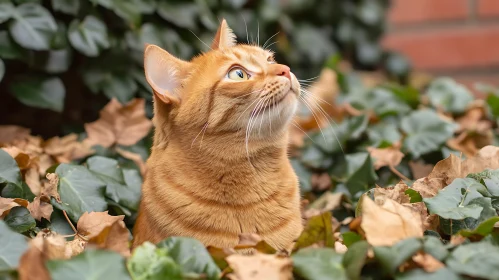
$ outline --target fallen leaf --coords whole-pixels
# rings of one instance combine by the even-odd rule
[[[472,132],[481,133],[480,134],[489,132],[492,126],[492,122],[487,119],[486,105],[484,104],[483,100],[476,100],[463,116],[456,118],[456,121],[460,126],[459,132],[464,131],[468,131]]]
[[[412,210],[392,200],[387,198],[383,205],[378,205],[368,197],[364,196],[362,200],[362,216],[361,227],[364,231],[368,242],[374,246],[390,246],[400,241],[409,237],[423,237],[423,230],[420,216]]]
[[[48,182],[44,182],[41,189],[40,193],[40,197],[43,199],[50,200],[51,197],[53,197],[59,202],[61,201],[60,196],[58,192],[59,177],[54,173],[49,173],[45,176],[48,180]]]
[[[336,241],[334,245],[334,248],[337,253],[343,253],[341,254],[345,253],[348,249],[345,245],[338,241]]]
[[[422,178],[428,176],[435,166],[431,164],[426,164],[420,160],[421,161],[415,161],[411,160],[408,164],[411,170],[412,176],[413,174],[413,179],[417,179]]]
[[[50,218],[53,211],[53,206],[49,203],[40,200],[40,197],[35,197],[33,201],[34,202],[29,203],[27,207],[31,215],[34,218],[39,221],[43,218],[44,218],[50,222]]]
[[[400,183],[392,187],[390,187],[382,188],[377,186],[374,189],[374,195],[375,201],[378,205],[378,202],[382,205],[386,199],[390,199],[396,202],[401,204],[406,203],[410,203],[410,198],[405,192],[408,188],[408,186],[404,183]]]
[[[331,177],[328,173],[324,173],[320,174],[314,173],[311,178],[311,183],[313,190],[318,191],[324,191],[329,189],[332,185]]]
[[[3,219],[9,212],[11,208],[19,206],[27,207],[29,202],[27,200],[18,198],[13,198],[15,199],[10,198],[6,198],[0,197],[0,218],[2,218]]]
[[[146,165],[141,155],[140,154],[125,150],[120,148],[115,148],[116,152],[125,158],[133,161],[139,168],[142,177],[145,177],[146,173]]]
[[[304,218],[307,219],[311,218],[311,217],[319,215],[325,212],[329,212],[342,206],[342,203],[345,199],[345,195],[341,193],[336,193],[326,192],[311,204],[309,206],[303,213]]]
[[[15,159],[20,170],[24,170],[28,168],[30,164],[30,156],[24,152],[20,149],[14,146],[8,146],[10,147],[5,147],[1,149],[8,153],[11,157]]]
[[[23,127],[12,125],[0,125],[0,144],[5,143],[3,144],[14,142],[12,141],[18,140],[22,140],[26,138],[30,135],[30,129],[25,128]]]
[[[370,153],[371,157],[375,159],[374,164],[374,168],[377,170],[382,167],[387,166],[395,167],[399,165],[404,155],[400,150],[400,145],[396,145],[384,148],[380,148],[368,147],[367,150]]]
[[[42,183],[41,184],[40,175],[38,171],[38,165],[34,165],[33,167],[26,170],[25,177],[25,181],[32,193],[36,196],[40,195]]]
[[[53,156],[60,163],[68,163],[73,160],[83,158],[92,154],[95,152],[87,142],[79,142],[77,134],[72,133],[61,138],[59,137],[54,137],[49,139],[43,144],[44,152],[49,155]]]
[[[113,250],[125,256],[129,256],[130,252],[128,245],[129,233],[123,221],[125,215],[115,216],[109,215],[107,211],[103,212],[85,212],[78,221],[77,225],[78,235],[83,237],[90,244],[96,245],[98,247]]]
[[[256,253],[256,254],[249,256],[234,254],[227,257],[226,260],[229,265],[233,270],[232,274],[227,275],[228,278],[234,280],[256,280],[265,279],[286,280],[293,279],[292,274],[292,261],[288,258],[281,258],[271,255]]]
[[[49,280],[51,278],[45,266],[45,261],[53,259],[66,259],[70,256],[66,256],[66,242],[63,237],[53,232],[43,230],[38,233],[36,237],[30,241],[29,249],[21,256],[18,272],[21,280]]]
[[[333,235],[332,216],[330,212],[325,212],[320,215],[312,217],[308,220],[303,231],[296,241],[294,246],[293,251],[296,251],[302,248],[308,247],[314,244],[318,244],[322,247],[328,247],[333,248],[335,239]]]
[[[88,135],[87,141],[89,145],[100,145],[107,148],[115,144],[127,146],[132,145],[136,143],[148,134],[152,126],[152,122],[145,116],[144,99],[135,99],[131,101],[124,106],[113,98],[100,112],[100,118],[94,122],[85,124],[85,129]]]
[[[82,239],[77,235],[76,235],[74,239],[72,241],[66,242],[66,247],[65,256],[70,257],[72,257],[78,255],[84,251],[86,247],[87,243],[88,242]]]

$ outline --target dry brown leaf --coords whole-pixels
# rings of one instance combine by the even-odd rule
[[[260,280],[265,279],[286,280],[293,279],[292,274],[292,261],[288,258],[280,258],[274,255],[256,253],[256,254],[249,256],[234,254],[227,257],[226,260],[229,265],[233,270],[233,273],[227,275],[228,278],[234,280]]]
[[[76,256],[77,255],[81,253],[85,250],[87,243],[87,241],[83,240],[77,235],[76,235],[74,239],[72,241],[66,242],[66,247],[65,256],[70,257]]]
[[[125,158],[126,158],[133,161],[139,168],[142,177],[145,177],[146,173],[146,165],[140,154],[125,150],[124,150],[120,148],[115,148],[116,152]]]
[[[331,177],[328,173],[324,173],[320,174],[314,173],[311,178],[311,182],[312,188],[316,191],[324,191],[329,189],[332,185]]]
[[[39,221],[43,218],[48,219],[46,220],[50,221],[50,218],[53,211],[53,206],[49,203],[40,200],[40,197],[34,197],[36,198],[32,202],[28,204],[27,208],[29,211],[32,217]]]
[[[0,218],[4,218],[12,208],[19,206],[27,207],[29,203],[27,200],[19,198],[8,198],[0,197]]]
[[[109,147],[115,144],[128,146],[136,143],[148,134],[152,126],[152,122],[145,116],[144,99],[134,99],[124,106],[113,98],[100,112],[100,118],[94,122],[85,124],[85,129],[88,135],[88,145],[100,145],[104,147]]]
[[[29,249],[21,256],[18,272],[21,280],[46,280],[51,279],[49,274],[44,264],[47,260],[56,259],[66,259],[70,256],[66,256],[66,242],[63,237],[53,232],[41,230],[36,237],[30,241]]]
[[[389,199],[393,200],[396,202],[401,204],[406,203],[410,203],[410,197],[404,193],[409,188],[406,184],[402,182],[392,187],[380,188],[382,187],[377,186],[374,189],[374,194],[375,202],[378,203],[378,200],[382,206],[383,202],[384,204],[384,200]]]
[[[38,165],[35,165],[31,168],[27,169],[24,177],[25,181],[32,193],[36,196],[40,195],[42,183],[41,184],[40,175],[38,171]]]
[[[30,156],[26,153],[20,149],[14,146],[8,146],[10,147],[5,147],[1,149],[8,153],[11,157],[15,159],[20,170],[24,170],[28,168],[30,164]]]
[[[431,164],[425,164],[424,162],[420,161],[414,161],[410,160],[408,164],[411,170],[412,176],[413,174],[413,179],[417,179],[422,178],[428,176],[435,166]]]
[[[51,197],[53,197],[58,201],[60,202],[60,196],[58,192],[59,177],[54,173],[49,173],[45,176],[48,180],[48,182],[44,182],[41,189],[40,194],[41,199],[44,200],[50,200]]]
[[[362,217],[361,226],[365,233],[367,241],[374,246],[391,246],[404,239],[411,237],[423,237],[423,230],[420,216],[412,210],[392,200],[387,198],[383,205],[379,206],[367,196],[364,196],[362,200]]]
[[[11,143],[16,140],[22,140],[27,138],[30,134],[30,129],[25,128],[23,127],[12,125],[0,125],[0,144],[4,144]]]
[[[341,254],[346,253],[346,252],[348,249],[345,245],[338,241],[337,240],[334,244],[334,248],[336,252],[341,253]]]
[[[344,194],[340,193],[336,193],[326,192],[320,197],[311,204],[309,206],[303,213],[303,218],[307,219],[311,217],[319,215],[325,212],[334,210],[342,205],[342,202],[345,198]]]
[[[110,216],[107,211],[103,212],[85,212],[78,221],[77,225],[78,235],[85,237],[89,244],[93,244],[100,248],[104,248],[116,251],[126,256],[128,256],[130,252],[128,246],[129,233],[123,221],[125,215],[117,216]]]
[[[444,267],[443,263],[436,259],[431,255],[426,253],[418,253],[412,257],[412,260],[421,267],[428,273],[432,273]]]
[[[90,146],[87,142],[79,142],[77,134],[72,133],[61,138],[59,137],[54,137],[49,139],[43,144],[44,152],[49,155],[53,156],[59,163],[67,163],[73,160],[85,157],[90,155],[94,153]]]
[[[489,132],[492,126],[492,122],[488,119],[487,115],[486,106],[482,100],[476,100],[474,104],[470,107],[464,115],[456,119],[456,122],[460,125],[459,132],[468,131],[475,132],[480,134]]]
[[[380,148],[368,147],[367,150],[370,153],[371,157],[375,159],[374,164],[374,168],[377,170],[382,167],[387,166],[395,167],[399,165],[404,155],[400,150],[400,146],[394,146],[385,148]]]

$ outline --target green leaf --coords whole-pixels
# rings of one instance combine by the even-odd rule
[[[127,73],[110,72],[103,69],[89,69],[83,73],[83,78],[86,85],[90,88],[92,92],[96,93],[103,91],[106,96],[110,99],[115,98],[122,103],[125,103],[132,99],[138,88],[137,84],[131,75]]]
[[[9,228],[3,220],[0,220],[0,242],[1,246],[0,255],[0,273],[15,270],[19,264],[19,261],[21,257],[28,248],[28,242],[26,237],[16,232]]]
[[[490,194],[489,196],[499,197],[499,170],[491,170],[487,169],[479,173],[472,173],[467,175],[468,178],[472,178],[486,186],[487,190]],[[483,195],[487,196],[486,194]]]
[[[358,234],[354,232],[345,232],[343,233],[342,234],[343,244],[349,248],[351,246],[359,241],[363,240],[362,239],[361,235]]]
[[[362,269],[366,261],[369,248],[369,244],[365,241],[359,241],[352,245],[344,255],[342,263],[346,270],[346,274],[348,275],[348,279],[355,280],[360,279]]]
[[[431,214],[436,214],[445,219],[460,220],[467,218],[471,218],[478,219],[483,209],[483,207],[477,204],[471,204],[473,199],[483,197],[477,190],[477,185],[481,185],[474,180],[469,178],[463,179],[457,177],[450,185],[439,191],[437,195],[431,198],[424,198],[423,200]]]
[[[490,234],[494,230],[494,226],[498,221],[499,223],[499,217],[495,216],[497,217],[492,217],[482,222],[473,230],[462,230],[457,233],[465,237],[470,238],[476,239],[478,235],[478,237],[484,237]]]
[[[409,188],[404,193],[410,197],[410,203],[415,203],[423,201],[423,199],[420,193],[417,191],[413,189]]]
[[[0,57],[1,57],[5,59],[17,59],[22,60],[26,58],[24,55],[25,50],[15,44],[9,35],[7,31],[1,29],[0,34]]]
[[[20,45],[25,48],[35,50],[49,50],[51,41],[52,38],[57,29],[56,23],[50,12],[39,4],[33,3],[26,3],[16,7],[16,8],[12,15],[13,20],[9,26],[10,33],[14,40]]]
[[[356,153],[346,155],[347,169],[348,178],[345,183],[346,186],[352,195],[354,195],[361,191],[365,192],[372,186],[378,178],[377,174],[374,170],[373,164],[369,153]]]
[[[8,153],[1,149],[0,150],[0,184],[5,183],[11,183],[17,185],[21,185],[22,181],[20,171],[16,161]]]
[[[312,136],[312,137],[319,148],[328,153],[334,153],[343,151],[343,147],[347,140],[354,140],[360,138],[365,131],[368,125],[368,119],[367,115],[362,115],[360,116],[352,117],[345,120],[338,126],[332,125],[328,127],[321,132],[319,132]]]
[[[91,15],[89,15],[84,18],[83,23],[76,19],[72,21],[69,27],[68,34],[69,40],[72,46],[80,52],[87,56],[91,57],[95,57],[100,54],[101,50],[109,48],[110,44],[108,38],[107,28],[104,22],[97,18]]]
[[[499,95],[495,94],[491,93],[493,94],[489,94],[486,99],[486,102],[488,106],[490,114],[492,114],[493,117],[498,118],[499,118]]]
[[[157,13],[164,19],[175,24],[176,25],[188,29],[195,30],[197,26],[196,25],[196,21],[199,15],[199,8],[197,4],[191,3],[182,3],[178,2],[174,4],[170,3],[167,1],[159,1]]]
[[[5,218],[5,222],[10,228],[19,233],[23,233],[35,227],[36,226],[36,222],[26,207],[18,206],[11,209]]]
[[[67,212],[70,218],[74,221],[78,221],[79,217],[85,212],[90,212],[92,211],[101,212],[106,210],[107,204],[104,198],[105,188],[105,183],[96,177],[87,169],[85,167],[67,164],[61,164],[56,168],[56,173],[59,177],[59,188],[58,188],[62,203],[58,203],[52,200],[52,204],[56,207]]]
[[[335,250],[330,248],[305,248],[292,255],[294,273],[303,278],[309,280],[328,280],[332,279],[339,280],[348,280],[347,272],[342,263],[343,256],[335,252]]]
[[[428,109],[423,109],[411,113],[402,119],[400,124],[401,128],[407,135],[404,141],[404,147],[412,154],[415,159],[422,155],[433,151],[437,151],[441,145],[442,145],[452,136],[458,125],[441,119],[435,111]]]
[[[5,22],[11,18],[13,13],[14,13],[15,8],[13,4],[9,2],[0,2],[0,24]]]
[[[373,249],[376,257],[382,266],[388,273],[393,274],[397,269],[401,265],[414,255],[418,251],[422,248],[423,245],[420,239],[416,238],[409,238],[399,242],[391,247],[386,246],[374,247]]]
[[[177,264],[179,264],[184,274],[205,274],[208,279],[218,279],[221,272],[220,270],[213,260],[203,244],[199,241],[195,239],[186,237],[170,237],[158,243],[157,248],[168,248],[168,255],[172,257]]]
[[[119,183],[124,183],[123,173],[119,166],[117,161],[113,159],[100,156],[91,156],[86,162],[89,170],[97,174],[111,179]]]
[[[68,47],[68,48],[56,50],[52,50],[48,52],[38,53],[34,54],[34,59],[33,63],[37,69],[40,69],[48,73],[55,74],[66,72],[69,68],[72,62],[72,49]]]
[[[325,212],[320,215],[314,216],[308,219],[307,223],[304,229],[301,234],[296,241],[293,250],[294,251],[310,246],[318,242],[323,242],[325,247],[329,247],[334,248],[334,243],[335,239],[333,235],[331,221],[332,217],[330,212]]]
[[[473,97],[471,93],[467,88],[450,78],[444,77],[435,80],[431,83],[428,89],[427,94],[429,98],[431,104],[436,108],[443,108],[446,112],[457,113],[463,113],[466,109],[469,104],[473,101]]]
[[[446,262],[447,266],[452,270],[458,273],[474,277],[477,277],[485,279],[497,279],[497,275],[499,275],[499,266],[496,264],[499,263],[499,247],[493,246],[487,242],[481,242],[477,243],[471,243],[458,246],[450,255]]]
[[[151,280],[155,279],[159,280],[161,279],[182,280],[182,269],[168,254],[168,248],[156,248],[156,246],[149,242],[145,242],[141,246],[134,249],[133,254],[127,262],[127,268],[131,275],[132,279],[146,279]]]
[[[395,277],[396,280],[419,280],[423,279],[428,280],[460,280],[464,278],[462,278],[448,268],[443,268],[431,273],[427,272],[422,269],[413,269],[406,272],[397,274]]]
[[[392,144],[400,140],[402,136],[399,131],[397,125],[393,123],[381,122],[377,124],[372,125],[367,128],[367,132],[369,139],[373,142],[373,146],[379,146],[380,143],[387,142]]]
[[[25,199],[31,201],[35,198],[35,196],[31,191],[31,190],[27,184],[23,181],[21,184],[7,183],[7,184],[3,189],[1,193],[1,196],[7,198],[20,198]]]
[[[18,100],[26,105],[38,108],[50,109],[56,112],[62,112],[64,108],[65,92],[65,88],[60,78],[56,77],[50,78],[46,78],[23,76],[17,81],[11,84],[11,91]]]
[[[424,239],[423,246],[423,250],[427,253],[431,255],[436,259],[442,261],[447,257],[449,253],[448,252],[445,246],[440,239],[434,236],[425,236]]]
[[[311,182],[311,178],[312,174],[299,160],[295,159],[291,159],[291,164],[294,170],[298,177],[299,181],[300,191],[303,193],[307,192],[312,190]]]
[[[127,271],[125,264],[125,259],[120,255],[112,251],[96,250],[87,250],[69,260],[50,260],[46,262],[46,267],[50,274],[52,280],[65,280],[69,279],[76,280],[107,279],[118,279],[122,280],[131,279]]]
[[[62,212],[55,209],[52,214],[50,218],[50,224],[48,227],[50,230],[55,232],[61,235],[69,235],[74,234],[74,232],[68,222],[64,216]]]
[[[59,11],[68,14],[73,15],[77,15],[80,8],[80,1],[78,0],[51,0],[52,7],[55,11]]]

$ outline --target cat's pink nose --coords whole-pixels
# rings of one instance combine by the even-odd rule
[[[273,70],[274,73],[279,76],[283,76],[288,78],[291,82],[290,69],[288,66],[280,64],[274,64]]]

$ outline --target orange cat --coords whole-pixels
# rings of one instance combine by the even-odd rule
[[[147,45],[145,52],[144,66],[147,80],[154,90],[155,130],[154,142],[151,155],[147,162],[148,170],[143,187],[143,195],[134,231],[133,248],[145,241],[158,242],[170,236],[185,236],[197,238],[206,245],[221,247],[233,247],[238,244],[240,233],[256,233],[276,249],[289,249],[302,230],[298,181],[287,157],[288,127],[297,107],[300,86],[296,78],[287,66],[275,63],[272,53],[257,46],[235,43],[235,36],[224,20],[219,27],[210,51],[194,58],[189,62],[180,60],[155,45]]]

